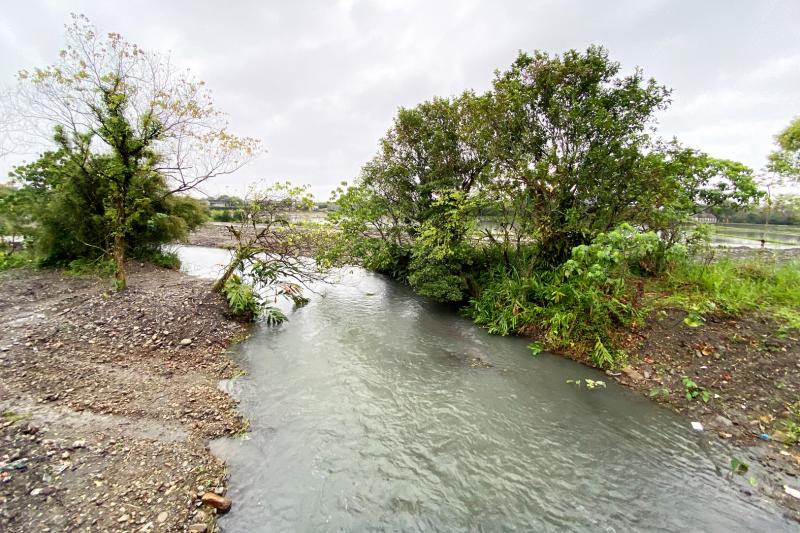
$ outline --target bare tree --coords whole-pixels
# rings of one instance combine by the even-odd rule
[[[317,269],[311,256],[322,240],[326,238],[327,233],[290,222],[290,211],[310,208],[313,204],[312,198],[306,187],[293,186],[289,183],[281,183],[262,189],[253,188],[248,194],[241,209],[239,222],[229,225],[227,229],[235,241],[230,262],[219,279],[214,283],[214,290],[225,292],[230,302],[236,298],[243,278],[248,278],[250,287],[244,286],[247,297],[261,298],[258,305],[269,321],[279,322],[285,319],[279,311],[267,303],[284,296],[300,306],[307,301],[303,295],[303,289],[310,289],[312,283],[326,280],[325,274]]]

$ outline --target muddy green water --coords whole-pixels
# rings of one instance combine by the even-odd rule
[[[749,493],[746,478],[729,479],[724,469],[731,456],[713,435],[692,432],[688,421],[609,381],[607,389],[591,391],[565,383],[569,379],[607,379],[600,373],[549,353],[533,358],[523,339],[492,337],[452,311],[413,295],[408,289],[382,277],[353,268],[304,307],[291,313],[289,322],[278,328],[255,326],[251,338],[236,348],[235,358],[248,375],[222,385],[241,401],[240,409],[252,422],[248,439],[215,441],[211,449],[229,463],[233,511],[219,522],[225,532],[290,531],[774,531],[794,530],[773,504]],[[211,277],[227,254],[223,251],[183,247],[179,250],[187,272]],[[472,367],[476,357],[493,365],[490,369]]]

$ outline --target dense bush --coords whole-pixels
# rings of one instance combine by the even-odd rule
[[[110,254],[116,229],[113,209],[109,208],[107,201],[111,184],[101,176],[113,165],[112,157],[96,156],[82,166],[77,164],[68,146],[56,152],[47,152],[37,161],[15,169],[12,176],[21,187],[13,192],[18,220],[27,220],[28,224],[19,223],[32,249],[43,265],[65,266],[77,259],[96,260]],[[153,172],[139,177],[130,195],[135,197],[135,209],[129,214],[126,229],[126,254],[141,260],[154,260],[163,266],[176,267],[176,258],[163,255],[160,249],[163,244],[183,239],[208,218],[206,203],[190,197],[171,195],[163,176]]]
[[[534,271],[523,276],[517,268],[507,269],[498,264],[481,282],[482,288],[479,296],[472,299],[466,312],[477,324],[487,327],[490,333],[503,335],[526,332],[536,334],[544,339],[545,347],[553,349],[568,349],[579,354],[588,354],[596,366],[604,368],[618,367],[625,362],[625,354],[614,348],[611,333],[620,325],[641,318],[636,303],[637,294],[635,286],[625,282],[637,271],[642,272],[641,264],[664,263],[661,241],[655,233],[640,233],[626,224],[614,231],[601,234],[590,244],[573,248],[570,259],[553,270]]]

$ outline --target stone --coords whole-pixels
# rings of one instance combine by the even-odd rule
[[[208,529],[206,524],[201,523],[197,523],[189,526],[188,531],[196,533],[206,533]]]
[[[640,381],[644,379],[643,377],[637,370],[630,366],[627,366],[620,371],[628,378],[634,381]]]
[[[164,523],[168,516],[168,514],[165,510],[157,515],[156,521],[159,523]]]
[[[80,439],[75,441],[71,444],[73,449],[85,448],[86,446],[86,440],[84,439]]]
[[[183,346],[187,346],[191,344],[192,343],[192,339],[188,338],[185,338],[180,341],[180,345]]]
[[[117,521],[117,522],[121,523],[126,522],[130,520],[130,516],[128,514],[124,514],[118,518]]]
[[[212,492],[206,492],[201,499],[202,503],[210,506],[216,509],[221,514],[227,513],[231,509],[232,504],[231,500],[225,497],[216,494]]]
[[[791,438],[787,434],[779,430],[772,433],[771,439],[781,443],[788,444],[792,442]]]
[[[729,419],[725,417],[719,415],[715,417],[715,422],[716,420],[717,424],[723,427],[731,427],[733,426],[733,422]]]

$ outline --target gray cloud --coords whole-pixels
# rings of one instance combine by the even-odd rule
[[[253,179],[284,179],[311,184],[317,197],[326,198],[329,190],[342,180],[352,180],[373,152],[399,106],[409,106],[435,95],[446,96],[471,88],[479,91],[488,87],[495,69],[509,65],[518,50],[543,49],[554,53],[595,43],[606,45],[627,71],[641,65],[646,74],[675,89],[673,106],[660,116],[660,132],[720,157],[733,158],[760,169],[772,145],[772,136],[800,112],[800,41],[797,37],[800,3],[793,0],[760,2],[629,0],[611,2],[522,0],[504,2],[396,0],[383,2],[344,0],[337,2],[142,1],[126,3],[32,0],[4,5],[0,28],[0,83],[11,83],[16,70],[44,65],[55,59],[70,11],[84,13],[103,30],[117,31],[147,49],[171,50],[176,64],[189,67],[213,89],[218,107],[228,113],[234,132],[262,138],[269,153],[235,175],[208,185],[209,192],[242,192]],[[0,161],[1,173],[20,160],[19,154]]]

